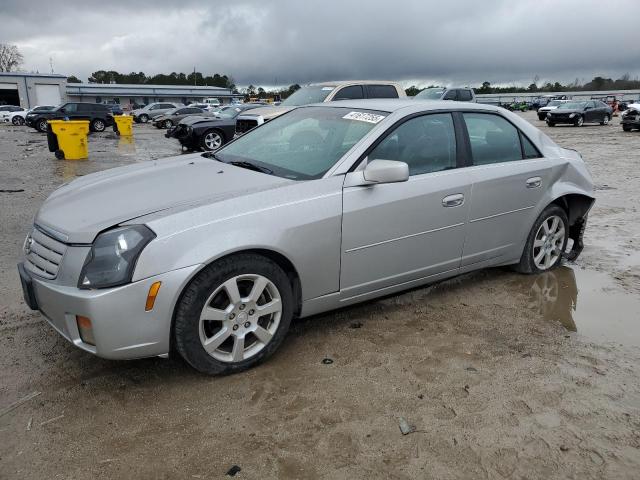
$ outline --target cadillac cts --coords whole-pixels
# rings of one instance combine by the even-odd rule
[[[506,110],[480,104],[397,100],[356,100],[299,107],[255,129],[215,152],[188,155],[118,168],[80,178],[60,187],[43,203],[24,245],[25,261],[18,266],[28,306],[39,309],[57,331],[80,348],[105,358],[128,359],[179,352],[194,368],[209,374],[233,373],[267,359],[283,341],[292,318],[312,315],[485,267],[511,265],[524,274],[545,271],[580,253],[587,214],[595,200],[592,182],[579,153],[559,147],[532,125]]]

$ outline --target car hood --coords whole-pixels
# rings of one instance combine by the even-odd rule
[[[292,181],[226,164],[195,154],[165,159],[116,168],[82,177],[60,187],[45,201],[35,218],[36,224],[53,233],[57,233],[61,240],[69,243],[90,244],[99,232],[121,223],[144,215],[191,204],[211,203],[268,189]]]
[[[579,113],[583,113],[583,109],[567,109],[555,108],[550,111],[550,113],[555,114],[560,114],[558,115],[564,114]]]
[[[289,111],[297,107],[285,106],[268,106],[266,107],[261,107],[247,110],[246,112],[242,112],[238,115],[243,117],[253,116],[262,116],[263,120],[268,120],[272,119]]]
[[[234,121],[234,119],[224,119],[216,117],[212,114],[208,115],[195,114],[197,115],[190,115],[181,120],[180,123],[187,126],[191,126],[197,123],[204,122],[211,122],[216,123],[226,121]]]

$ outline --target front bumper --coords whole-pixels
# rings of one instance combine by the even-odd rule
[[[32,276],[19,264],[20,274],[26,301],[31,308],[39,310],[58,333],[79,348],[103,358],[112,359],[131,359],[168,354],[170,349],[170,334],[173,312],[181,291],[200,266],[196,265],[176,270],[118,287],[94,290],[82,290],[75,287],[59,285],[53,281],[49,281]],[[88,317],[91,321],[95,345],[87,344],[81,339],[77,324],[76,316]],[[145,305],[150,286],[157,281],[163,282],[152,311],[145,311]],[[27,286],[30,281],[31,287]]]

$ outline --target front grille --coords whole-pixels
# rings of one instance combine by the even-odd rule
[[[242,134],[254,128],[258,125],[258,121],[256,120],[240,119],[236,121],[236,133],[238,134]]]
[[[25,259],[25,268],[34,274],[48,279],[52,279],[56,278],[63,257],[67,247],[64,243],[60,242],[45,234],[37,228],[34,228],[27,238],[24,245]]]

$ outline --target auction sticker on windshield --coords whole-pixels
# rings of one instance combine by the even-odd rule
[[[344,119],[354,120],[361,121],[369,123],[377,124],[378,123],[385,118],[385,116],[376,114],[360,112],[353,111],[342,117]]]

